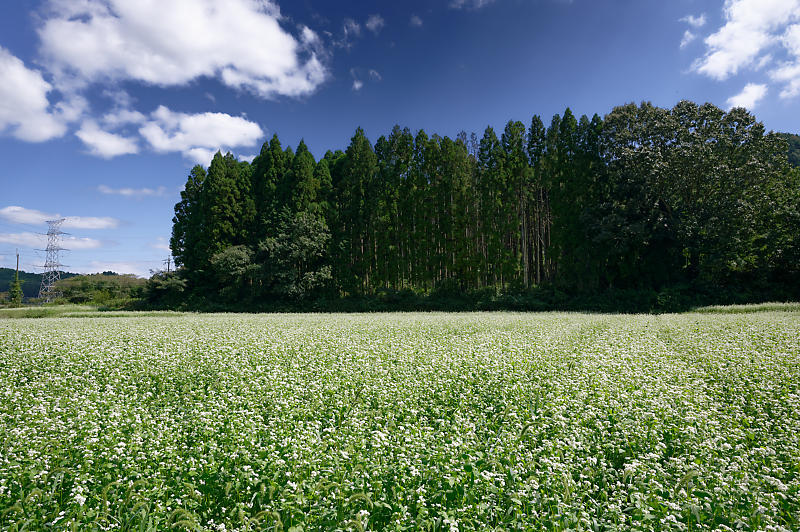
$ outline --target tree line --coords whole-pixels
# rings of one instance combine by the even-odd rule
[[[397,126],[372,144],[359,127],[345,151],[329,151],[317,162],[302,140],[294,151],[273,135],[250,164],[217,152],[208,168],[194,166],[176,207],[170,244],[179,271],[156,276],[150,290],[164,300],[251,306],[271,301],[310,301],[322,298],[373,297],[393,293],[436,294],[521,294],[548,288],[575,294],[600,294],[618,290],[662,292],[677,287],[788,291],[800,282],[800,172],[788,165],[786,139],[769,132],[745,109],[722,110],[712,105],[682,101],[669,110],[648,103],[618,106],[605,116],[575,117],[569,108],[546,124],[536,115],[529,122],[509,121],[499,134],[488,126],[481,137],[462,133],[453,139]]]

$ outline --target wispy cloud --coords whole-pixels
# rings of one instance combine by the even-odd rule
[[[385,25],[385,21],[381,15],[377,14],[374,14],[369,16],[365,24],[365,26],[368,30],[377,35],[384,26]]]
[[[707,19],[705,13],[698,16],[688,15],[680,20],[686,23],[690,26],[697,29],[701,28],[706,25]]]
[[[169,246],[169,243],[167,239],[163,237],[157,237],[156,241],[150,244],[151,248],[161,251],[170,252],[171,250]]]
[[[334,45],[341,48],[350,49],[353,45],[353,41],[361,36],[361,25],[352,18],[345,18],[342,24],[341,37],[333,41]]]
[[[363,87],[363,81],[356,79],[353,82],[352,87],[354,91],[360,91]]]
[[[454,9],[470,9],[474,10],[479,9],[488,5],[494,2],[494,0],[451,0],[449,6]]]
[[[698,36],[689,30],[685,30],[684,34],[680,44],[680,48],[682,49],[686,47],[694,41]]]
[[[118,227],[120,223],[117,219],[109,217],[93,217],[67,216],[62,226],[63,228],[84,229],[100,230],[103,229],[112,229]]]
[[[150,270],[158,270],[161,266],[160,260],[153,260],[151,261],[91,261],[87,264],[77,267],[78,272],[89,274],[92,273],[100,273],[106,271],[112,271],[119,274],[132,274],[141,277],[150,277]]]
[[[44,248],[47,244],[47,236],[43,234],[30,232],[21,232],[19,233],[0,233],[0,243],[5,243],[24,247],[35,248]],[[84,237],[68,236],[62,238],[61,245],[68,250],[81,250],[96,249],[102,247],[102,242],[95,239]]]
[[[0,217],[10,222],[19,224],[30,225],[43,225],[49,220],[59,219],[61,216],[58,214],[47,213],[33,209],[29,209],[19,206],[8,206],[0,209]],[[62,228],[85,229],[112,229],[119,226],[119,220],[109,217],[98,217],[66,216]]]
[[[414,27],[420,27],[424,24],[422,18],[415,14],[410,17],[410,25]]]
[[[157,189],[147,188],[129,188],[125,187],[121,188],[112,188],[101,183],[96,189],[103,194],[110,195],[116,195],[133,198],[156,197],[160,197],[165,195],[167,191],[166,187],[160,185]]]
[[[8,206],[0,209],[0,217],[13,223],[29,225],[38,225],[43,224],[48,220],[58,219],[60,215],[46,213],[33,209],[29,209],[19,206]]]

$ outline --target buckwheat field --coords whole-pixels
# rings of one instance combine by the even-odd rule
[[[570,314],[182,315],[0,320],[0,530],[444,530],[800,530],[800,311],[779,311],[641,316]]]

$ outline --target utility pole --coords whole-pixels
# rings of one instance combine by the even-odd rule
[[[166,269],[167,273],[170,273],[171,261],[171,256],[170,256],[166,258],[168,259],[163,260],[162,262],[166,264]]]
[[[66,220],[63,218],[60,219],[47,221],[48,227],[48,242],[46,250],[46,257],[39,294],[39,299],[49,303],[61,295],[55,288],[55,283],[60,280],[61,271],[60,268],[64,266],[59,262],[59,252],[66,249],[60,247],[60,243],[61,235],[66,234],[60,230],[61,224]]]

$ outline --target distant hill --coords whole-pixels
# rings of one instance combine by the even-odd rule
[[[790,165],[797,168],[800,168],[800,135],[787,133],[780,133],[779,135],[787,141],[789,145],[788,157]]]
[[[38,296],[42,275],[35,273],[31,273],[20,271],[20,280],[23,281],[22,285],[23,293],[25,298],[34,298]],[[10,284],[14,278],[15,270],[10,268],[0,268],[0,292],[7,292]],[[62,271],[61,278],[67,278],[76,276],[77,274]]]

